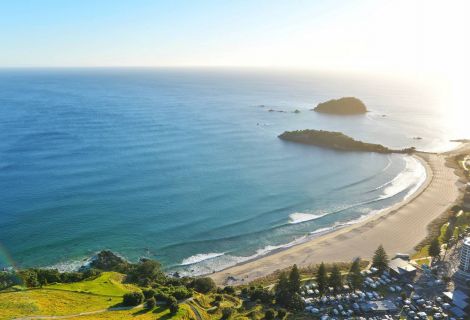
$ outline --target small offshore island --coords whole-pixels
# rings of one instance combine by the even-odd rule
[[[360,99],[353,97],[345,97],[338,99],[333,99],[319,104],[312,110],[318,112],[322,113],[326,113],[340,115],[349,115],[364,114],[368,111],[364,103]]]
[[[386,154],[391,153],[405,153],[409,154],[416,151],[414,147],[397,150],[391,149],[382,145],[363,142],[354,139],[340,132],[328,131],[321,130],[305,129],[306,130],[286,131],[277,137],[283,140],[327,148],[344,151],[352,151],[373,152]]]

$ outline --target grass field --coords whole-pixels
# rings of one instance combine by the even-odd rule
[[[70,291],[90,293],[102,295],[111,296],[122,297],[125,293],[133,291],[141,291],[138,287],[128,284],[124,284],[122,283],[124,275],[114,272],[104,272],[95,279],[89,280],[73,283],[64,283],[49,285],[44,288],[50,289],[65,290]]]
[[[148,311],[142,308],[138,308],[130,310],[120,311],[113,311],[96,314],[92,315],[75,317],[69,319],[84,320],[122,320],[126,319],[145,320],[164,320],[168,319],[181,320],[187,320],[196,319],[190,307],[186,304],[181,304],[178,313],[174,315],[170,315],[168,308],[158,307],[154,310]]]
[[[122,297],[108,297],[76,292],[42,289],[29,290],[14,292],[0,293],[0,319],[11,319],[22,316],[41,315],[65,315],[104,309],[122,302]]]

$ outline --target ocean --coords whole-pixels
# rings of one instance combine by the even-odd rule
[[[309,238],[364,218],[396,203],[410,195],[425,180],[425,170],[419,162],[410,156],[336,151],[282,141],[276,137],[284,131],[308,128],[341,131],[357,139],[397,148],[412,146],[428,151],[448,149],[455,145],[449,139],[461,138],[444,111],[439,92],[410,81],[350,74],[234,69],[5,69],[0,71],[0,266],[75,268],[99,250],[110,249],[132,261],[147,257],[159,260],[167,270],[193,275],[207,273],[304,241]],[[335,116],[316,113],[310,110],[319,102],[343,96],[355,96],[363,100],[371,111],[366,114],[357,116]]]

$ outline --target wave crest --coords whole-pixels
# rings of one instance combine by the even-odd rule
[[[224,255],[226,253],[200,253],[202,254],[197,254],[189,257],[183,260],[180,265],[185,266],[194,264],[199,263],[203,261],[213,259]]]

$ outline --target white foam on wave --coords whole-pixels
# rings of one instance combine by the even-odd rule
[[[200,253],[202,254],[197,254],[189,257],[185,259],[181,262],[181,265],[184,266],[190,265],[202,262],[203,261],[213,259],[217,257],[219,257],[225,254],[226,253]]]
[[[391,180],[384,184],[376,188],[376,190],[383,189],[381,197],[380,195],[380,200],[386,199],[394,196],[408,189],[409,189],[405,197],[405,200],[417,190],[422,184],[426,179],[426,171],[424,167],[420,162],[420,161],[413,157],[409,156],[404,158],[405,162],[405,168],[395,177]]]
[[[87,267],[91,262],[93,258],[87,258],[85,259],[68,261],[56,263],[56,264],[45,267],[47,269],[56,269],[60,272],[73,272],[77,271],[82,267]]]
[[[207,274],[225,269],[225,268],[257,258],[268,254],[276,250],[285,249],[304,242],[308,239],[306,235],[297,239],[289,243],[280,245],[269,245],[259,249],[252,255],[248,256],[240,256],[225,254],[220,254],[209,259],[205,259],[190,265],[186,265],[182,263],[180,265],[184,269],[177,270],[180,275],[185,276],[197,276]],[[199,256],[201,255],[199,254],[192,257]]]
[[[289,223],[292,224],[296,224],[308,221],[315,220],[324,216],[328,214],[326,213],[320,214],[304,213],[300,212],[296,212],[289,215]]]
[[[187,266],[183,263],[190,260],[194,261],[200,258],[200,261],[192,263],[190,269],[186,269],[179,271],[181,275],[199,275],[208,274],[225,269],[234,265],[255,259],[281,249],[285,249],[305,242],[322,235],[347,226],[359,223],[373,216],[381,213],[389,208],[384,208],[376,210],[371,210],[364,207],[362,216],[355,219],[347,221],[338,221],[331,226],[318,229],[311,232],[308,235],[298,238],[291,242],[281,245],[269,245],[257,250],[253,255],[247,256],[238,256],[227,254],[218,254],[214,253],[208,254],[199,254],[183,260],[182,267]],[[405,163],[405,168],[394,178],[374,190],[382,190],[382,195],[376,200],[383,200],[394,196],[408,190],[404,198],[405,200],[416,192],[426,180],[426,171],[424,166],[416,158],[409,156],[404,157]],[[289,224],[296,224],[317,219],[330,214],[329,212],[319,214],[296,212],[289,215]],[[367,204],[372,201],[365,201],[342,209],[346,209]],[[389,163],[383,171],[391,167]]]

